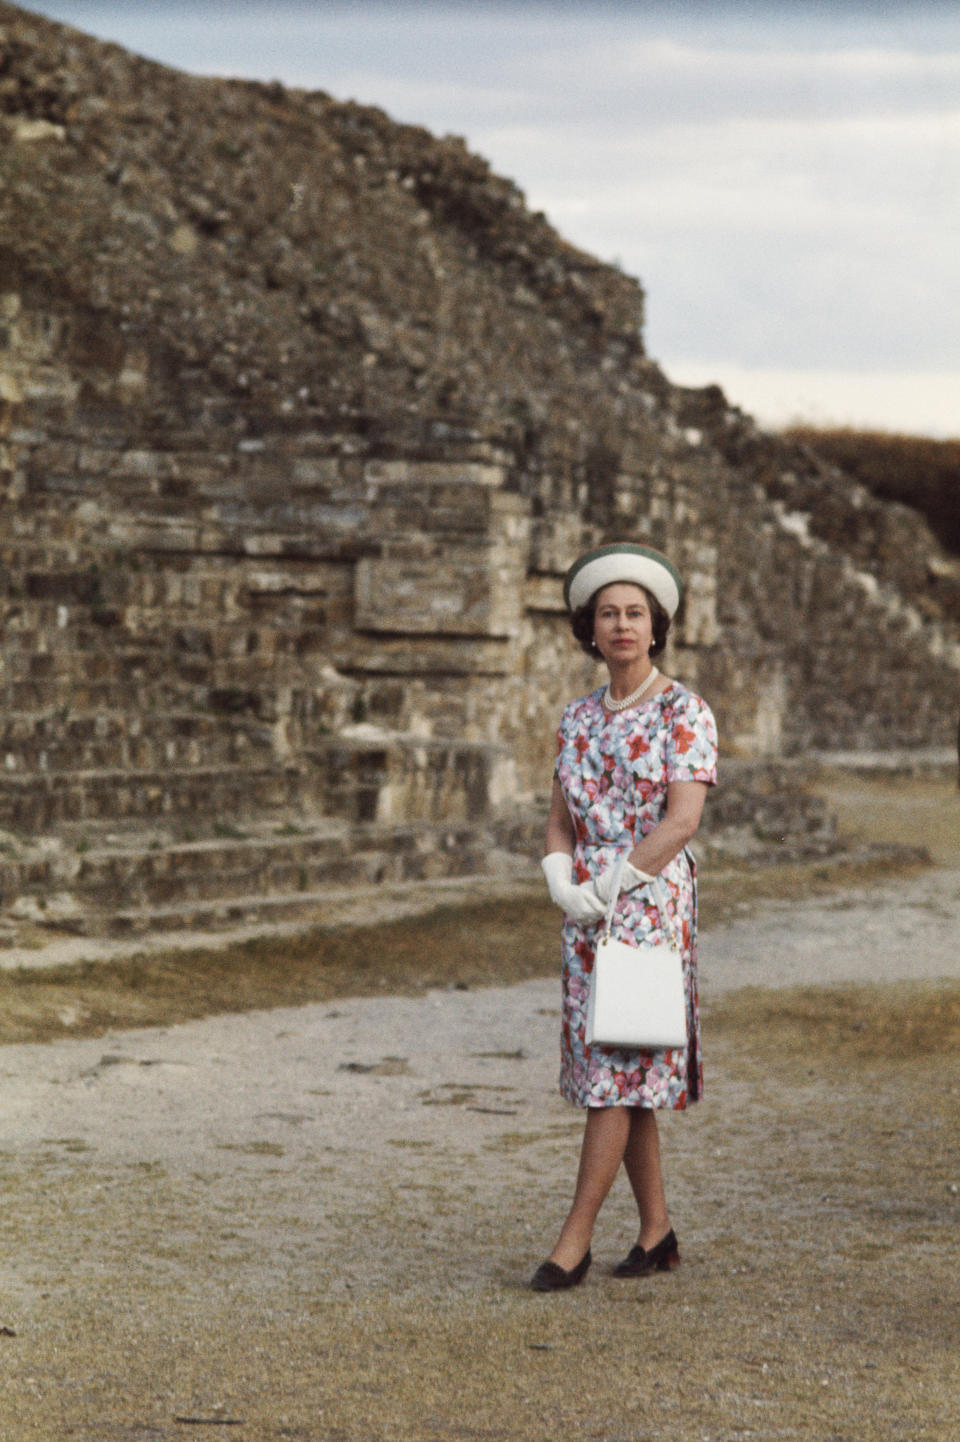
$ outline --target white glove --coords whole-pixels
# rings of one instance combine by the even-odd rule
[[[657,880],[654,876],[640,870],[627,861],[622,866],[620,889],[621,894]],[[605,905],[609,903],[615,869],[615,865],[606,869],[593,880],[593,887],[596,894]]]
[[[543,858],[541,864],[552,900],[568,916],[583,927],[593,925],[604,916],[605,907],[598,897],[591,882],[578,884],[573,881],[573,871],[572,856],[563,852],[552,852]]]

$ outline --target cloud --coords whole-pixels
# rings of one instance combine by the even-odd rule
[[[626,3],[493,4],[282,0],[247,4],[67,1],[43,8],[185,69],[273,78],[381,106],[398,119],[465,136],[576,244],[640,277],[648,296],[647,348],[669,368],[674,360],[799,376],[816,371],[951,374],[956,360],[955,317],[960,309],[954,242],[960,230],[960,8],[928,0],[780,3],[770,0],[630,0]]]
[[[954,236],[960,231],[960,113],[952,116],[914,115],[906,122],[860,119],[766,122],[740,118],[707,128],[688,123],[654,133],[621,131],[600,148],[577,128],[522,127],[479,134],[482,149],[527,184],[528,197],[574,242],[640,276],[648,290],[650,347],[660,356],[695,353],[698,336],[703,354],[755,365],[952,366],[957,353],[950,297],[958,297]]]
[[[947,438],[957,437],[957,398],[960,393],[960,371],[877,371],[857,373],[816,369],[755,369],[723,363],[711,365],[680,359],[671,368],[671,377],[680,384],[695,386],[719,383],[730,401],[768,427],[777,428],[795,423],[912,432]]]
[[[557,42],[523,59],[522,78],[530,104],[543,117],[576,113],[581,123],[608,125],[613,117],[621,126],[642,122],[650,131],[664,125],[723,123],[746,116],[755,120],[901,116],[956,107],[960,86],[960,53],[930,54],[863,48],[816,51],[775,48],[761,50],[669,40],[637,40],[609,35],[581,44]]]
[[[500,170],[518,180],[534,209],[543,209],[569,240],[639,276],[648,292],[648,345],[659,358],[695,354],[749,366],[951,366],[957,351],[948,298],[958,292],[952,237],[960,231],[960,51],[896,50],[861,43],[830,46],[825,35],[790,50],[781,31],[767,30],[767,44],[717,44],[715,37],[631,39],[622,19],[597,25],[568,22],[548,30],[531,20],[512,29],[510,46],[495,25],[486,35],[475,20],[460,39],[477,71],[470,85],[444,67],[397,57],[388,75],[359,67],[339,77],[348,94],[376,98],[389,112],[460,132]]]

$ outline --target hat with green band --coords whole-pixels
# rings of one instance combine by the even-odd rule
[[[682,594],[682,582],[678,571],[665,556],[650,547],[625,542],[602,546],[587,552],[570,567],[564,581],[564,601],[570,611],[579,610],[600,588],[617,583],[629,583],[644,587],[660,604],[671,618],[676,614]]]

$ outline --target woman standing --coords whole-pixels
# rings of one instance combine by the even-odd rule
[[[573,633],[587,653],[606,662],[609,684],[568,705],[562,717],[543,868],[552,898],[563,911],[561,1094],[587,1113],[574,1199],[553,1251],[531,1279],[534,1290],[551,1291],[579,1284],[590,1266],[593,1226],[620,1166],[624,1165],[639,1210],[640,1228],[636,1244],[614,1272],[623,1278],[671,1268],[679,1261],[678,1242],[670,1223],[661,1170],[656,1108],[682,1109],[703,1095],[696,967],[696,869],[687,845],[698,828],[708,787],[716,781],[716,728],[706,703],[655,667],[681,599],[681,580],[672,563],[655,549],[626,542],[591,550],[572,566],[563,585]],[[614,920],[619,939],[638,942],[659,929],[659,916],[646,885],[658,877],[666,884],[673,922],[681,931],[687,1019],[687,1047],[644,1053],[584,1043],[587,1001],[598,927],[610,895],[613,865],[623,851],[629,852]]]

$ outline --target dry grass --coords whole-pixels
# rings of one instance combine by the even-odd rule
[[[554,974],[558,964],[557,911],[535,886],[527,900],[439,908],[429,913],[384,924],[309,930],[296,936],[259,938],[229,946],[134,955],[129,958],[0,973],[0,1044],[102,1035],[111,1030],[168,1025],[216,1014],[304,1004],[350,995],[420,994],[432,988],[496,985]],[[702,921],[706,928],[736,917],[756,901],[772,897],[783,900],[867,884],[883,875],[908,874],[917,866],[882,856],[840,868],[823,863],[787,865],[708,874],[702,890]]]
[[[855,843],[907,844],[924,848],[934,863],[956,867],[960,866],[960,792],[953,777],[895,776],[840,776],[824,779],[817,789],[826,799],[843,835]]]
[[[0,975],[0,1042],[45,1041],[64,1036],[95,1036],[116,1028],[165,1025],[215,1014],[326,1001],[335,997],[383,994],[416,995],[434,987],[483,985],[543,975],[556,966],[557,944],[556,912],[539,897],[525,905],[445,907],[423,916],[401,919],[389,924],[312,930],[292,937],[263,937],[231,946],[136,955],[124,960],[86,962],[40,970],[24,969]]]
[[[188,1118],[186,1161],[160,1163],[149,1121],[166,1106],[162,1072],[108,1069],[66,1099],[97,1118],[108,1099],[143,1111],[143,1151],[117,1163],[99,1133],[68,1125],[6,1153],[2,1197],[8,1277],[0,1435],[11,1442],[162,1442],[222,1426],[259,1442],[438,1442],[479,1437],[514,1442],[648,1442],[668,1436],[679,1442],[875,1442],[881,1438],[955,1442],[960,1433],[960,1294],[957,1276],[960,983],[736,991],[709,1006],[706,1103],[663,1122],[664,1152],[685,1262],[676,1273],[627,1286],[608,1275],[635,1223],[627,1187],[618,1185],[604,1210],[593,1270],[577,1292],[545,1299],[525,1285],[567,1203],[576,1157],[578,1123],[537,1094],[520,1100],[510,1062],[470,1113],[459,1052],[437,1056],[434,1081],[404,1110],[405,1063],[396,1056],[356,1075],[356,1107],[340,1115],[335,1147],[323,1142],[328,1092],[310,1092],[313,1123],[268,1131],[256,1100],[232,1127],[220,1115],[199,1170],[189,1126],[212,1124],[202,1107]],[[114,963],[0,976],[2,1034],[44,1037],[352,994],[475,985],[556,972],[557,913],[533,890],[528,903],[449,908],[419,919]],[[703,875],[705,927],[745,914],[765,896],[785,902],[876,882],[884,868],[782,867]],[[17,1065],[44,1072],[42,1048]],[[41,1105],[57,1110],[59,1087],[47,1087]],[[500,1084],[513,1101],[499,1121]]]
[[[733,993],[709,1008],[710,1035],[733,1042],[739,1036],[750,1036],[750,1058],[766,1068],[773,1061],[806,1061],[815,1056],[896,1062],[960,1051],[960,982],[939,981],[935,983],[903,983],[875,986],[811,987],[777,992],[752,987]]]

